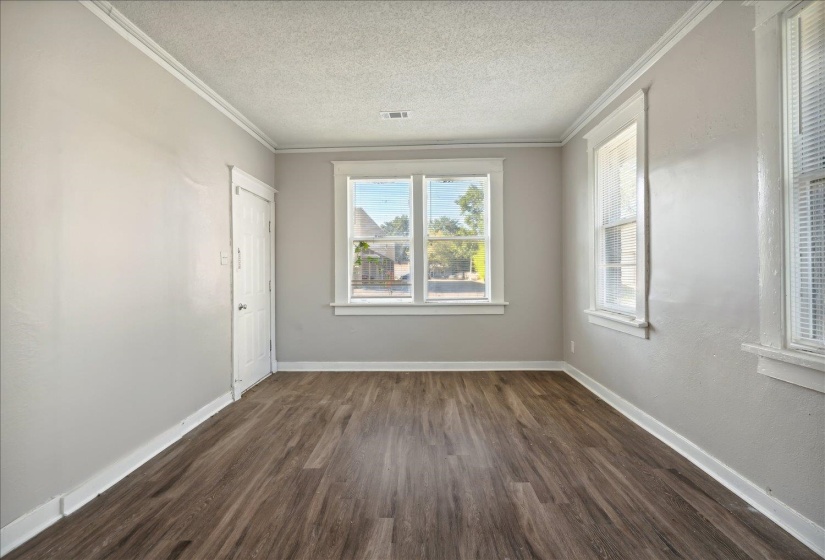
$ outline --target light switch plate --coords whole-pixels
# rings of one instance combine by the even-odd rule
[[[229,256],[228,252],[220,252],[220,261],[221,265],[228,265],[229,263]]]

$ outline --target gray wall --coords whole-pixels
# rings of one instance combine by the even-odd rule
[[[0,525],[4,525],[59,493],[64,493],[230,388],[230,268],[219,266],[219,251],[229,251],[229,163],[277,185],[277,340],[279,361],[387,361],[554,360],[563,358],[697,444],[813,520],[824,525],[825,403],[820,394],[756,374],[756,357],[739,350],[741,341],[758,341],[754,56],[752,10],[732,1],[719,8],[641,78],[614,106],[641,87],[650,87],[649,142],[651,205],[651,339],[644,341],[587,323],[582,311],[587,305],[586,153],[580,134],[562,149],[504,149],[273,155],[77,3],[0,3],[0,110],[2,114],[0,156],[0,368]],[[332,159],[343,160],[505,156],[506,297],[511,303],[504,316],[447,317],[339,317],[333,316]]]
[[[756,356],[740,351],[741,342],[759,340],[758,289],[755,75],[753,9],[729,1],[718,8],[586,128],[583,134],[638,89],[649,87],[648,138],[650,201],[650,340],[642,340],[588,323],[583,311],[588,305],[587,170],[586,145],[580,134],[563,148],[564,314],[565,360],[690,440],[807,517],[825,526],[825,436],[825,400],[821,394],[758,374]],[[570,354],[570,340],[575,341],[575,354]]]
[[[349,152],[276,155],[276,187],[279,191],[276,209],[276,238],[277,346],[279,362],[310,361],[532,361],[561,359],[561,208],[559,148],[409,150],[405,151]],[[330,160],[433,159],[460,157],[504,157],[505,297],[510,303],[503,315],[478,316],[370,317],[334,316],[330,306],[334,291],[333,218],[333,172]]]
[[[1,336],[0,363],[1,488],[0,525],[4,525],[56,495],[70,489],[230,389],[230,269],[220,265],[219,251],[230,251],[229,164],[234,164],[266,181],[273,181],[273,154],[77,3],[0,2],[0,97],[2,117],[0,174]]]

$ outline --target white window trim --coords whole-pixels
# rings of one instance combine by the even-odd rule
[[[503,211],[503,158],[466,158],[462,159],[347,161],[332,161],[334,172],[334,188],[335,286],[333,306],[335,315],[464,315],[503,314],[507,303],[504,298]],[[423,229],[425,207],[423,177],[468,176],[489,175],[489,184],[487,196],[488,214],[487,232],[488,240],[487,252],[489,279],[487,283],[488,301],[426,301],[426,235],[412,233]],[[412,241],[411,246],[412,302],[350,302],[349,196],[349,181],[351,177],[364,178],[413,177],[413,210],[410,222]]]
[[[648,256],[647,231],[647,217],[648,211],[647,198],[646,135],[646,116],[647,106],[645,90],[640,90],[583,137],[587,140],[588,163],[589,267],[590,295],[590,306],[584,311],[590,323],[642,338],[648,338],[647,272]],[[633,123],[637,125],[637,267],[636,308],[634,316],[610,312],[597,308],[596,290],[597,286],[597,260],[596,183],[595,154],[597,149],[607,141]]]
[[[757,371],[770,377],[820,392],[825,393],[825,356],[816,353],[789,347],[787,332],[787,282],[785,261],[787,257],[786,204],[787,167],[785,157],[787,150],[787,135],[785,129],[785,22],[788,11],[801,3],[796,1],[781,2],[756,2],[757,25],[755,29],[756,57],[759,217],[759,254],[760,258],[759,283],[760,343],[744,343],[741,350],[758,355]]]

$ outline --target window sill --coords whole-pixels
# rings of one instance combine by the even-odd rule
[[[742,343],[742,350],[757,355],[759,359],[757,371],[762,374],[789,383],[810,389],[825,394],[825,357],[818,356],[801,351],[774,348],[753,343]]]
[[[634,319],[624,316],[599,310],[588,309],[583,312],[588,315],[589,323],[604,327],[637,337],[647,339],[648,337],[648,322]]]
[[[335,315],[354,316],[379,315],[502,315],[508,302],[451,302],[449,303],[332,303]]]

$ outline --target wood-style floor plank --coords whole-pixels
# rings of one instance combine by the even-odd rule
[[[85,507],[9,554],[7,559],[148,559],[171,560],[210,559],[344,560],[645,559],[814,559],[816,555],[687,461],[561,372],[314,373],[276,374]]]

